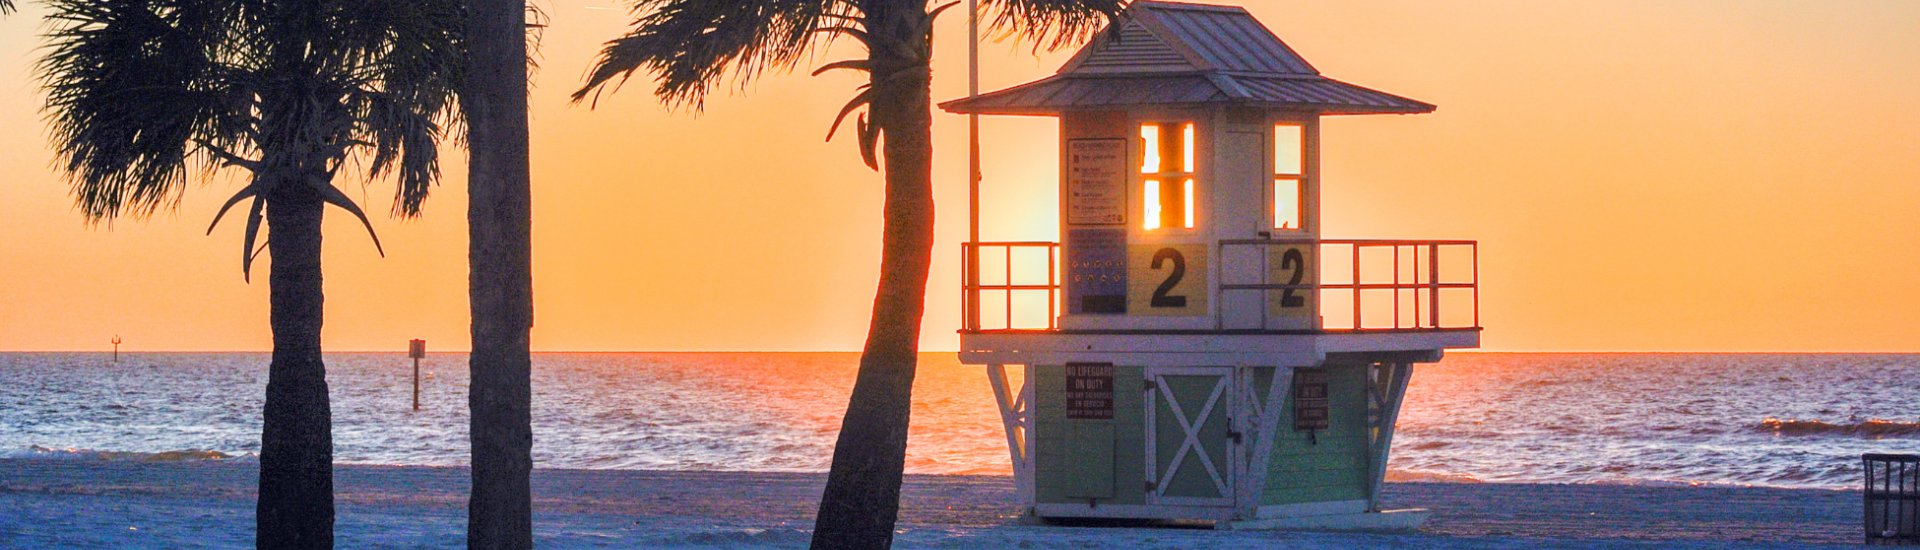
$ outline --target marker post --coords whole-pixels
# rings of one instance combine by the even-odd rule
[[[409,356],[413,361],[413,411],[420,411],[420,362],[426,355],[426,341],[422,339],[412,339],[409,343]]]

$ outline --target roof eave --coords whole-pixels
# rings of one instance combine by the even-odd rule
[[[1071,112],[1116,111],[1136,110],[1150,108],[1200,108],[1220,105],[1235,106],[1274,111],[1308,112],[1324,116],[1392,115],[1412,115],[1433,113],[1437,110],[1436,106],[1427,104],[1403,107],[1249,101],[1223,101],[1188,103],[1108,104],[1065,107],[1038,105],[1007,105],[981,106],[971,105],[968,99],[963,98],[939,104],[942,110],[955,114],[971,114],[995,116],[1058,116]]]

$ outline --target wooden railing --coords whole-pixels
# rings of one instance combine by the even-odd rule
[[[1243,239],[1219,241],[1213,257],[1223,259],[1247,248],[1264,265],[1270,251],[1310,246],[1318,277],[1300,282],[1270,280],[1275,271],[1261,268],[1259,280],[1232,280],[1227,269],[1220,271],[1219,301],[1226,302],[1238,294],[1257,293],[1264,305],[1274,292],[1307,292],[1319,299],[1312,301],[1317,326],[1301,329],[1336,332],[1479,329],[1478,242],[1459,240],[1308,239]],[[1061,308],[1060,244],[1051,241],[963,243],[963,331],[1058,331]],[[1223,317],[1227,307],[1214,307],[1220,327],[1232,329]],[[1262,305],[1258,327],[1271,330]]]
[[[963,327],[967,330],[1057,330],[1060,285],[1058,273],[1059,243],[1031,241],[1027,242],[999,242],[963,243]],[[1018,306],[1030,306],[1035,299],[1044,300],[1045,315],[1040,322],[1017,315]],[[983,304],[999,306],[998,323],[983,325],[982,312]],[[982,265],[989,265],[995,262],[998,269],[982,269]]]
[[[1224,301],[1237,291],[1258,291],[1265,302],[1266,294],[1277,291],[1305,291],[1314,293],[1322,331],[1415,330],[1479,328],[1478,242],[1463,240],[1306,239],[1246,239],[1221,241],[1222,257],[1232,248],[1254,247],[1263,261],[1271,250],[1307,245],[1313,247],[1319,277],[1311,282],[1296,284],[1267,280],[1248,282],[1228,280],[1224,273],[1220,287]],[[1348,308],[1347,315],[1327,315],[1330,309]],[[1450,293],[1465,294],[1459,298],[1447,299]],[[1464,309],[1468,314],[1444,315]],[[1452,269],[1442,270],[1453,259]],[[1260,270],[1270,276],[1272,270]],[[1454,271],[1450,277],[1442,271]]]

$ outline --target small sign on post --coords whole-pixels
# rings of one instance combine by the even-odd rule
[[[426,341],[422,339],[411,339],[409,343],[408,355],[413,361],[413,410],[420,411],[420,360],[426,356]]]

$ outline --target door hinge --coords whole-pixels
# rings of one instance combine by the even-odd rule
[[[1143,387],[1145,391],[1152,391],[1158,389],[1158,385],[1155,379],[1149,378],[1143,381]]]

